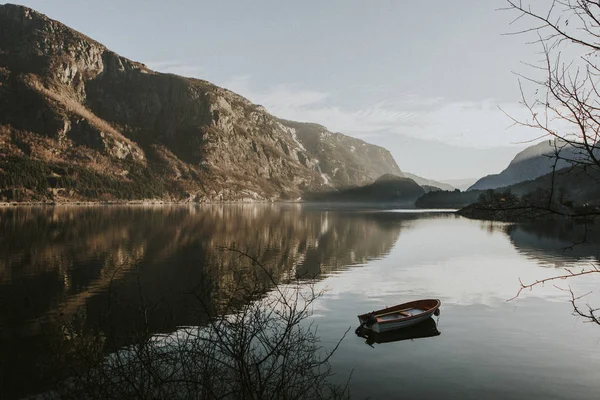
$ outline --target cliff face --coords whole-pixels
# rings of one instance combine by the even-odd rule
[[[378,155],[384,154],[386,168],[398,169],[387,150],[360,142],[371,156],[363,159],[362,152],[346,164],[350,147],[323,154],[304,144],[296,130],[239,95],[205,81],[158,73],[116,54],[89,38],[28,8],[11,5],[0,5],[0,200],[50,200],[72,199],[105,200],[150,198],[181,201],[298,199],[304,191],[317,191],[333,186],[361,184],[382,174]],[[343,142],[359,141],[337,133]]]
[[[331,132],[319,124],[280,120],[281,123],[291,129],[310,155],[317,160],[317,167],[323,178],[335,187],[356,186],[361,186],[372,183],[382,175],[389,174],[404,176],[389,151],[379,146],[369,144],[361,140],[338,133]]]

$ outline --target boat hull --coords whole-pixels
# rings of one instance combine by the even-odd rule
[[[358,316],[359,321],[362,327],[366,328],[378,333],[401,329],[418,324],[430,318],[433,314],[437,312],[441,304],[440,300],[434,299],[420,300],[402,304]],[[407,310],[412,312],[408,315],[405,314]]]
[[[423,315],[416,318],[412,318],[409,320],[401,320],[388,323],[385,324],[375,323],[370,326],[365,326],[365,328],[373,330],[375,332],[385,332],[404,328],[418,324],[430,318],[433,312],[423,313]],[[361,325],[364,321],[359,318]]]

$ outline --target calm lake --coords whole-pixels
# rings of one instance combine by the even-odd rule
[[[156,333],[171,333],[183,326],[202,324],[203,319],[186,294],[200,286],[213,311],[217,312],[231,291],[232,276],[244,268],[250,261],[222,248],[236,248],[256,257],[278,276],[319,276],[317,287],[327,291],[315,304],[313,316],[324,348],[332,347],[350,329],[331,361],[335,382],[344,383],[349,377],[352,398],[532,399],[597,399],[600,392],[600,327],[573,316],[568,294],[551,284],[522,293],[517,299],[506,302],[519,291],[519,278],[526,283],[563,273],[562,267],[586,268],[600,259],[600,243],[596,226],[586,233],[587,243],[581,243],[585,228],[571,224],[511,224],[469,220],[448,212],[339,210],[317,206],[260,204],[256,205],[56,207],[0,208],[0,386],[1,398],[17,398],[46,390],[59,373],[53,361],[70,338],[63,329],[68,322],[106,337],[106,353],[127,345],[128,339],[143,323]],[[441,315],[435,318],[439,335],[369,345],[354,333],[358,314],[419,298],[439,298],[442,302]],[[591,276],[554,283],[561,288],[571,287],[578,296],[599,288],[600,277]],[[580,300],[600,308],[600,297],[594,292]],[[153,305],[142,322],[139,317],[140,304]]]

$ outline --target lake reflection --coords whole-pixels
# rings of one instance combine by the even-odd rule
[[[597,342],[600,327],[583,326],[573,318],[561,292],[549,286],[527,294],[515,302],[505,303],[518,290],[518,278],[528,281],[556,274],[555,266],[569,266],[598,261],[600,247],[593,233],[587,235],[593,242],[563,250],[581,239],[580,227],[524,226],[467,220],[449,213],[401,213],[378,211],[326,210],[315,207],[264,204],[260,205],[235,205],[128,207],[30,207],[0,209],[0,344],[3,392],[15,397],[39,390],[56,375],[49,360],[67,338],[60,332],[63,322],[76,318],[83,328],[106,337],[107,351],[126,344],[142,324],[157,332],[167,332],[206,320],[188,293],[199,288],[209,312],[218,313],[224,300],[232,297],[232,282],[249,271],[250,260],[224,248],[236,248],[258,258],[279,279],[317,276],[328,293],[316,306],[316,318],[324,343],[334,343],[348,327],[356,324],[356,314],[417,298],[434,297],[442,299],[442,313],[438,326],[443,335],[420,340],[399,340],[368,347],[361,338],[347,337],[333,361],[341,378],[356,367],[352,390],[359,396],[402,396],[389,385],[390,371],[409,370],[423,374],[405,382],[406,399],[418,397],[418,382],[427,382],[429,364],[438,379],[428,393],[443,397],[480,398],[486,393],[507,394],[499,385],[480,373],[501,374],[514,363],[527,365],[527,371],[560,399],[577,388],[581,398],[599,388],[588,369],[600,367]],[[530,331],[520,326],[534,320],[546,333],[542,342],[532,340]],[[577,379],[569,379],[546,364],[559,361],[579,374]],[[598,284],[598,280],[589,279],[573,286],[583,291]],[[153,306],[144,321],[139,313],[141,304]],[[567,352],[566,337],[573,337],[579,347]],[[525,350],[544,362],[522,358]],[[500,366],[486,359],[486,354],[501,359]],[[523,382],[524,393],[537,393]],[[554,358],[544,352],[553,351],[562,358]],[[518,385],[518,377],[506,385]]]
[[[219,247],[240,249],[257,258],[273,272],[274,276],[305,277],[330,273],[383,256],[392,248],[403,228],[409,224],[413,217],[389,217],[374,213],[304,211],[299,205],[225,205],[220,206],[168,207],[87,207],[9,208],[0,210],[0,253],[0,304],[4,384],[28,387],[31,383],[31,366],[45,364],[38,359],[49,349],[49,335],[62,322],[77,316],[88,329],[98,329],[125,344],[141,325],[139,309],[142,304],[154,305],[147,322],[154,332],[169,332],[178,326],[199,323],[197,303],[186,294],[201,286],[205,302],[217,313],[221,299],[229,298],[235,275],[246,270],[251,261]],[[110,303],[110,327],[107,309]]]

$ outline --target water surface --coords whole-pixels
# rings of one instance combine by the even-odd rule
[[[582,239],[583,228],[572,224],[517,225],[469,220],[446,212],[404,212],[326,209],[296,205],[215,205],[202,206],[6,208],[0,210],[0,315],[1,389],[10,398],[41,390],[56,378],[52,359],[69,339],[64,333],[64,324],[76,321],[79,329],[97,332],[106,337],[106,352],[125,345],[143,324],[155,332],[172,332],[183,326],[203,323],[204,317],[187,294],[200,288],[211,311],[218,314],[224,300],[231,296],[232,282],[247,270],[249,260],[223,248],[236,248],[256,257],[279,277],[319,277],[318,287],[328,289],[316,305],[314,318],[325,346],[332,346],[350,326],[351,330],[332,360],[336,380],[343,383],[352,371],[351,388],[354,397],[419,398],[596,398],[600,385],[600,328],[572,315],[565,293],[551,285],[534,289],[507,303],[519,290],[519,278],[527,282],[561,273],[563,267],[579,268],[598,261],[600,250],[595,232],[587,232],[588,243],[571,246]],[[418,298],[436,297],[442,300],[442,315],[436,321],[440,336],[369,345],[352,333],[357,324],[356,314]],[[589,276],[568,282],[576,293],[583,294],[597,287],[600,280]],[[154,305],[145,322],[140,320],[140,305]],[[594,304],[594,293],[584,300]]]

